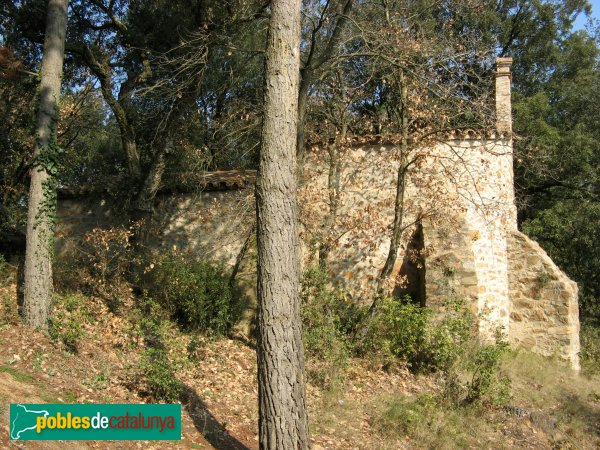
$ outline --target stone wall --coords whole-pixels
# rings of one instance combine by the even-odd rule
[[[578,353],[580,349],[578,307],[578,291],[577,284],[569,279],[553,262],[539,245],[520,232],[514,231],[509,234],[509,262],[508,260],[511,305],[509,341],[515,345],[546,356],[558,355],[562,359],[570,361],[574,368],[579,369]]]
[[[450,297],[464,298],[480,320],[479,328],[482,336],[490,336],[500,327],[514,344],[546,355],[557,354],[578,367],[578,332],[577,287],[553,263],[539,246],[517,231],[512,185],[512,172],[506,168],[510,161],[510,142],[502,139],[483,139],[472,136],[453,139],[429,149],[415,150],[414,156],[427,155],[426,160],[409,173],[406,187],[404,224],[408,225],[393,273],[395,293],[424,291],[425,306],[442,309],[444,301]],[[305,242],[324,238],[324,227],[330,227],[335,238],[328,259],[328,267],[333,277],[358,302],[370,301],[375,288],[375,280],[384,263],[389,244],[398,160],[396,146],[375,145],[350,148],[341,156],[339,209],[333,224],[329,218],[328,164],[315,154],[309,156],[305,166],[307,173],[300,194],[301,217]],[[158,195],[155,217],[146,234],[149,246],[156,249],[176,249],[233,266],[244,242],[250,234],[255,219],[252,189],[229,190]],[[126,223],[104,197],[96,196],[59,200],[58,257],[75,250],[82,236],[96,227],[105,228]],[[246,258],[242,279],[251,298],[254,292],[254,267],[252,258]],[[411,290],[404,275],[423,284]],[[305,261],[310,258],[310,245],[305,246]],[[415,259],[415,242],[422,246]]]
[[[232,267],[249,232],[254,219],[254,202],[252,189],[241,190],[203,191],[195,193],[161,194],[157,196],[153,221],[144,231],[145,241],[143,245],[155,250],[172,249],[191,253]],[[95,194],[74,198],[59,199],[58,208],[59,227],[57,233],[57,255],[60,259],[70,252],[77,252],[77,248],[85,234],[96,228],[109,228],[127,224],[125,217],[112,205],[109,197]]]
[[[411,255],[406,253],[418,224],[423,230],[423,249],[416,264],[423,267],[427,305],[440,307],[449,296],[459,296],[470,301],[474,313],[482,317],[480,331],[491,336],[497,328],[509,329],[509,311],[506,230],[517,228],[511,165],[512,151],[510,142],[501,136],[481,137],[472,133],[454,137],[429,148],[411,149],[408,158],[421,162],[408,169],[404,200],[404,223],[407,227],[403,235],[402,248],[392,275],[397,279],[393,290],[400,292],[408,281],[404,276]],[[329,164],[314,154],[307,158],[304,179],[311,179],[301,190],[301,203],[305,234],[316,240],[334,236],[328,264],[331,273],[357,301],[372,298],[375,281],[386,259],[394,214],[394,202],[399,161],[397,146],[380,146],[351,147],[340,156],[338,205],[333,226],[329,201]]]

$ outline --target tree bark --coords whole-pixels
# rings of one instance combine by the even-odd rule
[[[124,106],[123,107],[125,96],[122,86],[118,99],[114,97],[112,78],[109,67],[107,62],[101,63],[86,44],[81,51],[84,59],[89,68],[99,80],[103,97],[113,113],[119,127],[122,145],[128,164],[129,175],[137,182],[142,178],[142,169],[133,126]]]
[[[382,293],[386,291],[385,286],[396,262],[402,238],[404,213],[404,199],[406,183],[406,175],[408,168],[408,116],[408,93],[405,81],[403,75],[400,76],[401,90],[401,126],[402,138],[400,148],[400,158],[396,181],[396,191],[394,207],[394,220],[392,226],[392,230],[390,244],[386,261],[378,277],[377,284],[377,289],[378,293]],[[375,301],[371,309],[376,305]]]
[[[32,162],[28,209],[23,311],[25,322],[34,329],[47,330],[53,289],[52,282],[52,274],[53,242],[56,212],[56,174],[58,151],[56,140],[56,125],[58,118],[58,104],[62,76],[67,17],[68,0],[49,0],[47,10],[46,29],[41,70],[40,104],[37,116],[36,137],[36,145]]]
[[[262,140],[257,188],[258,298],[258,343],[257,348],[259,400],[259,439],[261,450],[309,449],[308,421],[305,400],[304,361],[299,304],[300,277],[299,240],[297,225],[296,182],[296,154],[298,85],[299,79],[300,0],[274,0],[271,4],[272,11],[267,42],[266,63],[265,109],[262,130]]]
[[[383,267],[378,276],[376,289],[377,294],[370,306],[367,314],[358,332],[358,341],[362,343],[366,337],[369,323],[377,314],[383,297],[389,290],[386,285],[389,281],[389,277],[395,265],[402,238],[402,234],[405,228],[403,225],[404,221],[404,200],[406,184],[406,177],[409,166],[408,157],[408,135],[409,129],[408,104],[408,93],[403,74],[400,75],[401,91],[401,110],[400,115],[402,138],[400,146],[400,158],[396,181],[396,190],[394,206],[394,218],[387,257]]]

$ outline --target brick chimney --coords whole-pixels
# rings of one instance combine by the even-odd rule
[[[511,78],[512,80],[511,68],[513,60],[512,58],[496,58],[496,91],[495,95],[496,99],[496,124],[498,132],[512,133],[511,94]]]

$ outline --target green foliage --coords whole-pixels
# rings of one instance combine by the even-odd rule
[[[19,323],[20,319],[18,311],[18,307],[14,290],[10,288],[8,289],[2,289],[10,286],[10,285],[16,277],[16,268],[7,263],[3,255],[0,253],[0,325],[3,325],[11,323]]]
[[[510,393],[511,379],[501,371],[501,365],[508,352],[509,347],[501,334],[497,332],[495,342],[483,342],[473,339],[465,344],[451,365],[447,366],[441,373],[441,382],[443,389],[443,398],[446,403],[452,406],[461,406],[474,404],[479,405],[505,405],[509,398]]]
[[[242,297],[238,288],[232,285],[222,266],[179,253],[173,252],[158,256],[148,262],[140,277],[140,285],[144,291],[156,301],[166,313],[186,330],[201,331],[218,335],[227,334],[240,317],[243,306]]]
[[[16,380],[23,383],[32,383],[35,381],[33,377],[26,373],[22,372],[17,369],[13,367],[7,366],[0,366],[0,373],[8,373]]]
[[[465,403],[471,403],[486,402],[497,405],[501,405],[505,404],[509,396],[510,382],[509,378],[500,374],[499,370],[502,357],[507,353],[508,347],[507,343],[499,341],[493,344],[486,344],[478,346],[466,359],[464,367],[466,371],[469,375],[469,379],[465,385],[466,391]]]
[[[384,408],[378,422],[374,425],[385,433],[390,433],[413,434],[422,429],[432,422],[439,406],[436,400],[432,395],[425,394],[419,396],[413,400],[403,397],[396,397],[385,400]]]
[[[125,171],[127,166],[124,155],[121,149],[119,130],[114,117],[107,118],[109,112],[99,92],[87,87],[77,92],[67,92],[61,100],[62,106],[67,124],[60,137],[60,143],[64,148],[64,155],[60,158],[59,175],[60,182],[66,185],[76,186],[82,183],[103,189],[107,185],[114,185],[116,176],[122,175]]]
[[[183,387],[175,375],[176,364],[171,358],[165,342],[169,335],[168,327],[170,323],[161,305],[151,298],[144,296],[138,302],[136,326],[137,330],[143,338],[146,346],[137,364],[134,368],[133,381],[139,391],[154,398],[155,400],[173,403],[179,400]]]
[[[459,407],[451,407],[438,395],[422,394],[415,397],[409,397],[402,395],[397,395],[374,399],[374,413],[371,419],[371,425],[390,443],[380,448],[404,448],[408,442],[408,448],[420,448],[449,450],[467,448],[498,448],[497,430],[501,428],[503,423],[507,419],[505,415],[498,415],[477,405],[463,405]]]
[[[55,296],[54,312],[51,321],[49,329],[49,334],[52,339],[61,343],[68,352],[77,353],[80,340],[84,337],[85,333],[82,324],[91,322],[93,318],[89,311],[86,307],[84,298],[76,295],[68,295],[66,296]]]
[[[392,355],[406,361],[416,370],[423,362],[423,358],[427,344],[427,329],[431,315],[431,311],[413,303],[407,297],[403,301],[387,298],[383,302],[378,325],[383,328],[377,330],[377,339],[383,341],[384,349],[388,350]]]
[[[526,49],[517,39],[514,45],[519,47],[517,63],[524,54],[529,62],[538,64],[544,78],[536,79],[526,71],[513,77],[517,82],[513,105],[515,130],[521,137],[515,144],[515,174],[517,195],[522,205],[520,216],[523,231],[538,241],[561,268],[578,283],[580,291],[580,313],[583,318],[600,321],[600,284],[596,275],[600,269],[600,234],[596,225],[600,219],[600,199],[598,195],[600,161],[598,150],[600,117],[594,103],[600,92],[599,50],[597,41],[592,34],[581,31],[560,36],[555,29],[548,34],[544,45]],[[561,25],[557,17],[549,16],[547,28]],[[554,3],[553,8],[567,8],[566,4]]]
[[[323,270],[316,266],[311,266],[304,274],[302,290],[302,308],[301,312],[303,327],[303,340],[306,353],[311,363],[308,372],[309,379],[316,384],[329,389],[335,387],[342,380],[352,346],[351,338],[364,313],[362,309],[346,299],[343,292],[332,287],[329,275]]]
[[[588,375],[596,375],[600,373],[600,329],[596,326],[583,322],[581,328],[580,332],[581,350],[580,355],[583,372]]]
[[[31,158],[28,164],[32,171],[43,172],[47,173],[47,178],[43,180],[41,186],[42,194],[35,218],[34,228],[43,225],[42,229],[46,235],[42,236],[44,243],[48,248],[50,256],[54,256],[54,233],[57,223],[57,196],[58,178],[60,160],[64,152],[62,148],[58,145],[56,128],[60,113],[60,109],[58,103],[58,99],[54,98],[54,109],[50,116],[49,130],[44,131],[49,132],[48,141],[44,146],[42,144],[40,135],[36,136],[36,147],[34,156]],[[49,114],[45,110],[43,114]],[[40,109],[42,104],[40,99]]]
[[[430,310],[415,304],[408,297],[402,300],[387,298],[383,300],[380,314],[375,319],[370,327],[367,347],[379,350],[406,361],[412,370],[419,372],[434,372],[449,367],[463,351],[463,346],[469,340],[473,319],[472,315],[459,300],[451,300],[447,302],[442,318],[434,321]]]
[[[178,402],[182,392],[182,385],[174,375],[168,356],[164,348],[154,347],[149,347],[143,353],[140,365],[147,386],[151,394],[156,400],[171,403]]]
[[[488,420],[495,421],[498,417],[491,412],[490,405],[505,405],[510,393],[511,385],[508,376],[502,375],[504,368],[500,366],[504,361],[503,355],[507,352],[507,345],[501,341],[494,344],[479,344],[473,339],[463,346],[462,352],[452,365],[439,372],[440,390],[434,393],[422,394],[412,398],[401,395],[388,396],[378,399],[374,403],[375,413],[372,417],[372,426],[386,438],[396,439],[410,435],[412,446],[420,448],[472,448],[482,444],[481,438],[496,441],[492,433],[488,439],[480,435],[485,429],[497,428],[498,424],[489,427]],[[481,420],[483,414],[486,414],[486,421]],[[506,420],[503,414],[500,420]]]
[[[582,318],[598,323],[600,319],[600,286],[595,282],[600,266],[600,231],[596,225],[600,222],[600,203],[578,200],[555,201],[550,207],[536,213],[534,217],[527,220],[523,223],[523,230],[541,243],[556,263],[578,282],[580,289],[579,303]]]
[[[1,253],[0,255],[0,287],[4,287],[6,285],[10,282],[11,278],[9,274],[9,266],[5,258]]]

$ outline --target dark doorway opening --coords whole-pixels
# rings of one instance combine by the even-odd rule
[[[393,296],[400,298],[407,296],[415,303],[419,304],[424,308],[426,305],[426,274],[424,250],[425,249],[424,236],[422,223],[420,220],[416,225],[415,229],[409,241],[400,271],[397,278],[402,282],[394,287]]]

